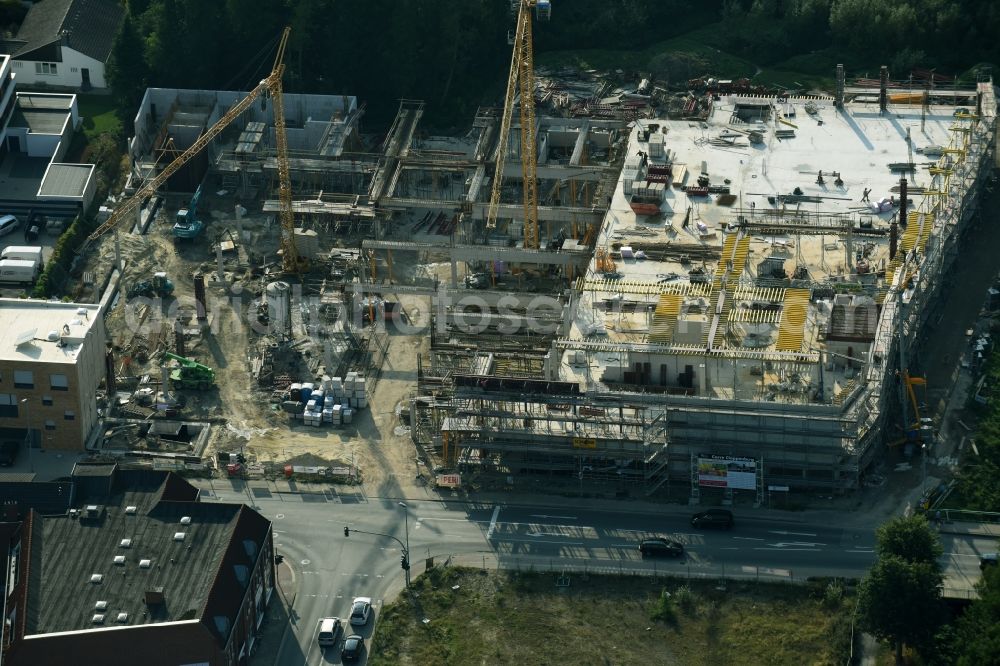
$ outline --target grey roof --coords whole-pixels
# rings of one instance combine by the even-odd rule
[[[93,174],[94,166],[89,164],[76,164],[54,163],[49,166],[38,192],[38,196],[49,197],[80,197],[84,195],[87,184]]]
[[[97,517],[54,516],[37,519],[31,556],[39,555],[37,576],[29,586],[26,614],[26,635],[90,629],[97,601],[107,601],[105,627],[119,626],[114,619],[121,611],[128,614],[127,626],[145,625],[184,620],[199,620],[212,630],[211,616],[226,615],[233,621],[242,601],[236,566],[254,567],[244,541],[253,541],[256,555],[266,542],[271,523],[243,505],[170,500],[171,497],[190,496],[191,485],[173,475],[133,474],[118,472],[113,496],[99,508]],[[162,588],[163,604],[146,604],[146,593]],[[151,559],[150,568],[139,568],[141,559]],[[92,574],[103,574],[101,583],[91,583]],[[122,538],[133,539],[129,548],[120,547]],[[113,563],[116,556],[125,556],[125,564]],[[183,541],[174,540],[177,532],[186,533]],[[127,506],[136,506],[135,514],[126,514]],[[190,517],[190,524],[181,524],[181,517]],[[216,635],[215,639],[224,645],[224,638]]]
[[[113,41],[124,16],[124,9],[118,0],[39,0],[29,10],[14,40],[9,41],[15,58],[28,59],[62,59],[51,58],[59,51],[51,49],[65,36],[68,47],[102,62],[106,62],[111,51]],[[37,50],[46,57],[31,57]]]

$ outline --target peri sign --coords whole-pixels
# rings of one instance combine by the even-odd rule
[[[740,458],[710,455],[698,457],[698,486],[750,490],[754,490],[756,486],[756,461],[751,458]]]

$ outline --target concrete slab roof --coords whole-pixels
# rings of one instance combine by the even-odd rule
[[[75,364],[79,353],[94,323],[100,315],[98,305],[66,303],[51,301],[0,298],[0,318],[5,323],[0,329],[0,359],[28,363],[56,363]],[[48,339],[53,332],[54,340]]]
[[[50,163],[38,192],[38,197],[57,197],[80,198],[84,196],[89,181],[93,176],[95,166],[91,164]]]

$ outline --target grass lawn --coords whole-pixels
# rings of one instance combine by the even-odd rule
[[[724,591],[711,581],[657,580],[645,577],[572,576],[570,588],[556,588],[554,574],[479,571],[474,569],[438,568],[414,581],[414,597],[404,595],[381,611],[368,664],[372,666],[440,664],[531,664],[535,665],[688,664],[815,665],[845,663],[854,601],[847,596],[824,606],[822,592],[806,586],[730,582]],[[662,589],[670,591],[664,619],[651,619],[662,606]]]
[[[78,94],[77,99],[79,112],[83,121],[82,126],[85,135],[88,141],[105,132],[121,135],[122,125],[115,112],[115,106],[113,98],[109,95],[85,94]]]

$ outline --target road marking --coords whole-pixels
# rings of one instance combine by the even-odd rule
[[[312,561],[308,559],[304,559],[300,561],[302,565],[309,565],[311,562]]]
[[[737,537],[733,537],[733,539],[744,540],[763,541],[766,540],[762,538],[750,537],[745,537],[735,536]]]
[[[568,546],[581,546],[585,544],[582,542],[576,542],[554,541],[538,539],[503,539],[500,543],[508,543],[512,542],[523,543],[547,543]]]
[[[491,539],[496,527],[496,523],[500,510],[500,505],[497,505],[493,513],[486,537],[487,541]]]
[[[813,552],[818,552],[822,549],[814,548],[780,548],[762,547],[758,547],[753,550],[767,550],[765,551],[778,550],[784,552],[796,552],[800,551]]]
[[[874,550],[853,550],[849,549],[845,552],[852,553],[874,554]]]
[[[739,548],[735,547],[721,547],[720,550],[739,550]]]
[[[635,548],[637,544],[633,543],[624,543],[622,544],[612,544],[607,547],[611,548]]]
[[[792,546],[796,546],[803,547],[801,546],[810,547],[824,546],[828,544],[823,543],[801,542],[778,542],[776,543],[768,544],[769,546],[777,548],[782,548]]]
[[[526,535],[532,537],[546,536],[553,537],[564,536],[558,533],[536,532],[527,532]]]
[[[781,530],[770,530],[767,532],[774,534],[778,534],[787,536],[791,535],[798,536],[810,536],[814,537],[819,535],[812,533],[807,533],[793,532]]]
[[[285,517],[286,516],[282,513],[279,513],[275,515],[276,520],[277,519],[284,519]]]
[[[564,516],[554,515],[534,514],[530,514],[529,517],[539,518],[546,519],[558,519],[573,520],[577,520],[577,516]]]
[[[480,524],[492,523],[488,520],[475,520],[460,518],[427,517],[419,517],[417,520],[421,522],[425,522],[430,521],[434,522],[441,521],[459,522],[466,523],[482,523]],[[496,510],[500,510],[498,506]]]

